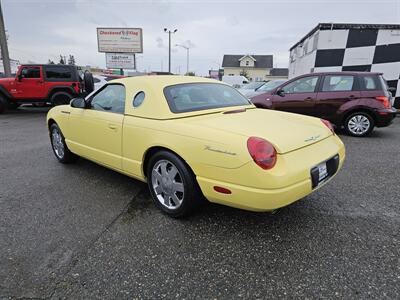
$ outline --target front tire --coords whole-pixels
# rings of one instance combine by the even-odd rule
[[[78,157],[69,150],[65,141],[65,139],[60,129],[56,123],[53,123],[50,127],[50,138],[53,152],[55,155],[58,161],[65,164],[74,162],[76,161]]]
[[[344,125],[346,131],[349,135],[357,137],[364,137],[370,134],[372,131],[374,127],[374,120],[370,114],[363,112],[357,112],[350,114],[346,119]]]
[[[196,210],[201,204],[203,197],[194,175],[186,163],[174,154],[167,151],[160,151],[151,157],[147,169],[147,179],[150,193],[155,204],[159,209],[169,216],[176,218],[188,216]]]

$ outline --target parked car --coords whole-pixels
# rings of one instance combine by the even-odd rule
[[[326,120],[268,110],[257,109],[250,101],[229,85],[210,79],[185,76],[142,76],[119,79],[108,83],[86,99],[76,98],[68,105],[54,107],[48,112],[47,120],[53,152],[60,163],[71,163],[81,156],[124,174],[148,183],[151,195],[157,207],[170,216],[177,217],[189,214],[200,204],[204,196],[210,201],[244,209],[259,211],[271,211],[291,203],[309,194],[324,184],[335,175],[342,165],[345,158],[344,145],[334,133],[330,123]]]
[[[15,108],[22,104],[31,104],[48,103],[55,105],[67,104],[72,98],[87,94],[93,91],[94,87],[92,75],[88,72],[82,72],[78,67],[70,65],[58,65],[51,64],[47,65],[21,65],[17,73],[14,78],[0,78],[0,113],[4,112],[9,108]]]
[[[110,80],[106,80],[109,78],[101,75],[93,75],[94,86],[94,90],[97,90],[107,83]]]
[[[264,81],[254,81],[256,82],[251,82],[247,84],[242,85],[238,90],[240,92],[245,96],[247,97],[255,91],[264,85],[265,85],[266,82]]]
[[[102,74],[100,75],[93,75],[94,86],[94,90],[98,90],[100,88],[108,82],[114,79],[118,79],[128,77],[124,75],[106,74]]]
[[[266,93],[261,94],[251,98],[252,102],[258,107],[278,110],[314,116],[328,120],[338,126],[343,126],[349,135],[361,137],[365,136],[372,132],[374,127],[384,127],[390,125],[396,114],[396,109],[392,108],[391,99],[392,96],[381,73],[357,72],[329,72],[327,73],[313,73],[296,77]]]
[[[287,81],[288,80],[282,79],[275,79],[277,80],[272,80],[265,83],[264,84],[253,91],[250,91],[245,95],[249,98],[251,98],[257,95],[265,93],[270,91]]]
[[[222,81],[229,84],[234,87],[237,88],[239,88],[244,85],[249,83],[249,81],[245,76],[237,75],[226,75],[222,76]]]

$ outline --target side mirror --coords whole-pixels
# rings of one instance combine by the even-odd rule
[[[70,105],[71,107],[76,108],[81,108],[83,109],[87,107],[85,99],[81,98],[75,98],[71,100]]]
[[[280,89],[275,93],[278,95],[282,97],[286,96],[285,95],[285,92],[281,89]]]
[[[17,75],[18,82],[19,81],[21,81],[23,77],[23,75],[21,73]]]

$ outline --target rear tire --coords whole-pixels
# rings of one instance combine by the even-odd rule
[[[53,152],[55,155],[58,161],[65,164],[74,162],[77,160],[78,156],[73,153],[69,150],[65,141],[65,139],[60,129],[56,123],[53,123],[50,127],[50,138]]]
[[[359,137],[364,137],[370,134],[372,131],[374,127],[374,121],[373,117],[369,114],[365,112],[354,112],[347,117],[344,124],[344,127],[347,133],[352,136]]]
[[[175,218],[184,217],[190,215],[202,204],[203,196],[193,173],[184,161],[171,152],[165,151],[160,151],[153,155],[149,161],[147,171],[147,179],[150,193],[155,204],[160,210],[169,216]]]
[[[70,93],[62,91],[58,92],[56,92],[52,95],[50,100],[53,106],[64,105],[69,104],[70,102],[73,97]]]

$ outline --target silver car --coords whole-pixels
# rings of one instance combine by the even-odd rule
[[[261,87],[268,82],[261,81],[257,82],[251,82],[247,84],[243,85],[239,88],[238,87],[238,91],[242,94],[247,97],[249,97],[248,94],[250,94],[255,91]]]
[[[278,79],[276,80],[272,80],[265,83],[256,89],[254,90],[248,90],[246,94],[245,95],[242,91],[243,96],[244,94],[247,98],[251,98],[257,95],[265,93],[277,87],[287,81],[288,80],[282,79]]]

